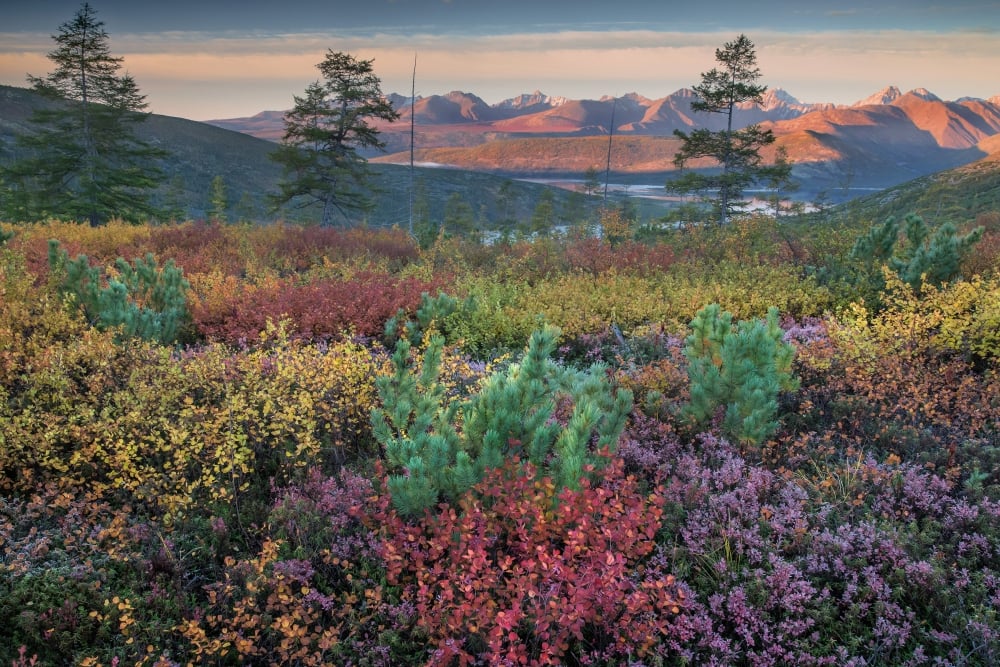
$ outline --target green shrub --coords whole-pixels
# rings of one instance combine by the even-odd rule
[[[169,259],[160,269],[152,253],[148,253],[145,259],[137,258],[133,266],[120,257],[116,260],[117,278],[108,277],[106,287],[102,287],[99,269],[90,266],[86,255],[80,255],[71,261],[67,252],[59,247],[59,242],[53,239],[49,243],[49,267],[62,279],[61,290],[74,296],[90,322],[102,330],[120,327],[123,339],[135,337],[164,344],[172,343],[180,337],[183,327],[189,319],[186,293],[190,286],[183,276],[183,271]]]
[[[940,286],[958,277],[962,259],[976,242],[983,238],[984,228],[980,227],[967,234],[959,236],[953,223],[945,222],[932,233],[921,217],[911,213],[905,217],[905,244],[899,244],[900,223],[892,216],[885,223],[872,227],[867,234],[858,238],[850,253],[850,258],[861,263],[861,281],[879,293],[886,287],[881,275],[881,266],[888,265],[904,283],[918,290],[923,283]]]
[[[393,358],[393,374],[375,380],[384,407],[372,410],[373,433],[384,448],[391,474],[387,484],[398,512],[412,517],[435,505],[439,499],[454,500],[481,480],[486,470],[498,468],[512,456],[522,456],[538,468],[547,470],[559,485],[575,489],[588,467],[601,465],[600,450],[614,448],[631,407],[632,395],[628,390],[611,391],[603,365],[596,364],[585,371],[562,367],[549,359],[559,334],[556,328],[550,327],[533,333],[522,361],[488,377],[479,391],[466,401],[448,401],[439,377],[444,338],[437,336],[430,338],[419,373],[411,367],[409,340],[399,339]]]
[[[405,336],[413,346],[418,345],[425,334],[433,328],[444,335],[447,343],[457,342],[457,335],[452,324],[456,315],[462,319],[475,308],[475,301],[471,296],[463,302],[458,299],[440,291],[435,298],[425,292],[421,294],[421,302],[415,313],[415,319],[403,320],[406,314],[402,308],[385,323],[385,342],[391,346],[397,339]]]
[[[780,391],[794,391],[799,384],[790,371],[795,348],[782,340],[783,333],[778,324],[778,312],[776,308],[769,309],[765,320],[742,321],[734,326],[732,313],[722,310],[718,304],[709,304],[699,311],[690,324],[692,332],[686,339],[684,353],[689,362],[690,401],[683,411],[700,424],[710,420],[721,405],[726,408],[723,426],[726,434],[744,444],[760,444],[776,430],[777,397]]]

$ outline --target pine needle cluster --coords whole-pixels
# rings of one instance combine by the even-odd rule
[[[521,361],[489,376],[467,401],[449,400],[439,377],[444,339],[437,335],[429,337],[419,370],[414,367],[410,342],[404,337],[397,342],[392,361],[393,373],[375,381],[383,406],[372,411],[373,430],[391,470],[387,485],[397,511],[406,516],[418,516],[441,501],[453,501],[483,479],[485,471],[498,468],[511,459],[527,461],[561,487],[577,488],[582,477],[605,462],[602,454],[615,448],[632,405],[632,393],[627,390],[612,391],[604,366],[598,363],[585,370],[561,366],[551,359],[560,332],[552,326],[533,333]]]
[[[690,402],[683,411],[697,423],[701,424],[713,418],[720,406],[725,408],[723,427],[725,433],[742,444],[759,445],[777,429],[777,399],[780,391],[793,391],[798,388],[798,380],[792,376],[793,345],[783,341],[783,332],[778,323],[778,309],[770,308],[764,320],[749,320],[734,324],[732,314],[713,303],[700,310],[690,324],[692,332],[686,339],[684,353],[689,362]]]

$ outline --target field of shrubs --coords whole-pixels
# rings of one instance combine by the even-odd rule
[[[1000,214],[989,214],[950,237],[915,220],[794,227],[756,216],[719,228],[631,230],[608,241],[585,236],[484,245],[444,237],[423,250],[403,231],[188,223],[165,226],[0,225],[0,664],[7,665],[748,665],[1000,665]]]

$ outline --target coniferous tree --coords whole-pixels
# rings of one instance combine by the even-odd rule
[[[899,221],[892,216],[882,224],[874,226],[864,235],[857,239],[850,253],[851,259],[859,262],[858,286],[868,289],[867,297],[874,302],[878,301],[880,292],[885,288],[885,282],[881,272],[883,266],[887,266],[898,275],[901,280],[918,291],[923,282],[939,286],[959,276],[961,261],[970,248],[982,238],[985,228],[979,227],[964,235],[959,235],[954,225],[948,221],[932,232],[920,216],[912,213],[906,216],[904,229],[905,243],[899,243],[901,230]]]
[[[418,178],[416,184],[413,199],[413,235],[419,246],[423,249],[428,249],[433,245],[440,232],[440,225],[433,220],[427,192],[426,181],[422,178]]]
[[[742,33],[735,41],[726,43],[723,49],[716,49],[716,59],[720,66],[702,74],[701,84],[692,87],[698,99],[691,104],[692,110],[723,114],[726,119],[726,129],[718,131],[700,128],[688,133],[678,130],[673,133],[684,142],[673,160],[677,167],[683,169],[689,161],[704,158],[712,159],[719,167],[721,173],[687,173],[666,185],[669,190],[680,193],[701,193],[712,202],[716,219],[723,225],[741,207],[743,193],[747,187],[766,175],[762,171],[760,149],[774,141],[773,133],[754,124],[742,129],[734,129],[734,115],[739,103],[751,101],[760,102],[767,87],[756,83],[761,74],[757,66],[754,44]]]
[[[545,189],[542,193],[532,213],[529,226],[527,232],[539,238],[548,237],[552,233],[555,222],[555,213],[554,196],[551,190]]]
[[[470,296],[463,302],[443,292],[439,292],[437,296],[431,296],[427,292],[421,294],[421,304],[417,309],[413,319],[406,319],[405,309],[399,309],[396,315],[388,320],[385,325],[385,341],[387,346],[392,346],[400,337],[405,337],[412,346],[417,346],[430,331],[443,336],[448,345],[455,343],[458,338],[453,329],[451,322],[455,317],[463,319],[475,308],[475,300]]]
[[[702,424],[711,419],[719,408],[725,407],[723,427],[727,435],[744,444],[760,444],[778,427],[776,417],[778,392],[798,389],[798,380],[792,375],[793,346],[783,340],[783,331],[779,328],[777,308],[770,308],[764,321],[754,320],[734,324],[732,314],[722,310],[718,304],[709,304],[698,312],[690,324],[692,332],[685,341],[684,355],[689,360],[690,400],[683,411],[697,423]]]
[[[766,186],[770,192],[769,200],[773,208],[775,219],[779,218],[783,212],[789,211],[792,207],[782,203],[783,196],[798,190],[799,185],[792,177],[792,163],[788,156],[788,152],[786,146],[779,146],[776,152],[774,163],[764,168],[763,174]]]
[[[253,198],[249,192],[243,191],[235,206],[235,211],[236,221],[240,223],[248,223],[254,220],[256,213],[256,206]]]
[[[219,175],[212,179],[211,188],[211,194],[210,207],[208,216],[211,221],[223,223],[227,222],[227,216],[226,211],[228,206],[228,202],[225,182],[222,176]]]
[[[588,224],[586,206],[587,202],[584,194],[578,191],[570,191],[566,197],[563,204],[559,209],[557,217],[559,222],[565,226],[568,232],[570,231],[578,237],[586,236]]]
[[[148,198],[149,191],[159,185],[163,174],[156,164],[167,152],[137,138],[134,127],[147,118],[145,99],[130,74],[119,75],[123,58],[111,56],[106,32],[94,9],[85,2],[72,20],[61,25],[53,38],[58,46],[47,56],[57,67],[45,77],[27,76],[34,89],[52,102],[34,112],[30,120],[34,130],[17,138],[19,158],[1,174],[8,192],[4,205],[6,217],[21,222],[52,216],[87,220],[95,226],[115,217],[135,221],[159,215]]]
[[[275,208],[289,203],[298,207],[320,204],[322,226],[332,225],[337,212],[346,221],[351,221],[350,214],[371,210],[372,203],[367,193],[371,188],[371,174],[366,160],[358,150],[385,148],[377,129],[368,122],[373,119],[393,122],[399,117],[382,93],[380,79],[373,73],[372,60],[359,60],[347,54],[330,50],[317,66],[324,78],[308,86],[303,96],[294,96],[294,108],[285,116],[285,131],[282,145],[271,157],[285,169],[284,180],[279,184],[280,192],[271,198]]]
[[[589,166],[584,173],[583,187],[584,193],[589,197],[595,195],[601,187],[599,173],[596,166]]]
[[[516,456],[531,463],[561,487],[576,488],[591,466],[601,467],[601,450],[615,448],[632,405],[632,393],[625,389],[612,391],[605,366],[596,364],[585,371],[560,366],[551,360],[559,331],[548,327],[532,335],[522,360],[487,378],[476,393],[464,401],[449,399],[439,377],[444,337],[431,335],[419,370],[412,368],[410,339],[399,337],[393,358],[393,374],[375,379],[383,406],[372,411],[373,433],[384,449],[391,474],[387,483],[395,507],[404,515],[416,517],[442,500],[453,501],[481,480],[485,472]],[[571,404],[572,412],[565,424],[556,419],[557,406]]]
[[[459,192],[453,192],[447,200],[444,207],[443,230],[446,235],[468,238],[475,236],[475,216],[472,207],[462,196]]]
[[[49,241],[48,257],[50,268],[61,284],[60,291],[71,296],[89,322],[100,329],[118,329],[122,338],[136,337],[165,344],[173,343],[180,337],[189,318],[186,295],[191,285],[183,277],[183,271],[170,259],[160,268],[151,252],[131,263],[120,257],[115,261],[116,277],[108,277],[106,286],[102,286],[101,271],[96,267],[92,267],[84,254],[71,259],[55,239]]]
[[[179,174],[175,174],[169,181],[166,190],[164,198],[162,214],[164,219],[170,221],[179,222],[186,219],[187,213],[184,205],[186,197],[184,178]]]
[[[498,188],[496,200],[500,218],[498,225],[502,228],[509,229],[517,224],[517,194],[514,190],[514,185],[512,180],[504,180]]]

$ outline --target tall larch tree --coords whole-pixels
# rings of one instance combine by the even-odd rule
[[[369,122],[373,120],[396,121],[398,114],[382,93],[380,80],[373,72],[372,60],[359,60],[345,53],[329,50],[323,62],[316,65],[324,78],[309,85],[302,96],[294,96],[294,108],[285,116],[285,133],[280,147],[271,157],[284,167],[284,177],[279,185],[280,191],[270,199],[275,208],[288,204],[295,207],[321,206],[321,225],[332,225],[338,213],[345,223],[351,222],[351,214],[371,210],[371,174],[366,158],[358,151],[366,149],[383,149],[385,144],[379,138],[379,130]]]
[[[715,51],[718,66],[702,74],[701,84],[692,87],[698,98],[690,105],[694,111],[724,114],[726,121],[726,129],[718,131],[700,128],[687,133],[675,129],[675,134],[683,143],[674,160],[676,166],[682,169],[692,160],[708,158],[718,166],[717,172],[709,173],[688,172],[666,184],[669,190],[684,194],[696,192],[716,193],[705,198],[713,204],[714,213],[720,224],[725,224],[733,213],[740,209],[744,192],[748,186],[765,176],[761,162],[760,148],[775,142],[771,130],[763,130],[756,124],[740,129],[734,128],[734,116],[739,104],[745,102],[760,102],[768,87],[756,83],[761,75],[757,64],[754,44],[743,34]]]
[[[86,220],[92,225],[99,225],[114,217],[136,222],[159,215],[150,198],[151,190],[159,186],[164,175],[158,165],[167,152],[137,137],[136,126],[147,119],[145,99],[131,74],[119,74],[124,59],[111,55],[108,35],[89,3],[84,3],[71,21],[62,24],[53,39],[58,46],[47,56],[56,66],[46,77],[27,76],[34,90],[50,100],[30,117],[31,130],[17,137],[15,160],[0,173],[7,193],[2,206],[7,217],[20,222],[52,217]]]

